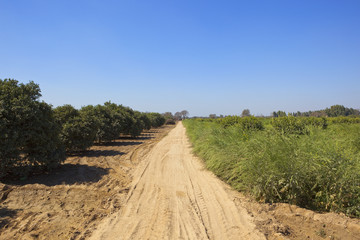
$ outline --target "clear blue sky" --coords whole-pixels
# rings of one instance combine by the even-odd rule
[[[71,1],[0,0],[0,78],[14,78],[25,83],[32,80],[41,85],[43,100],[55,106],[70,104],[78,108],[90,104],[101,104],[109,100],[141,111],[174,112],[186,109],[191,115],[228,114],[239,114],[247,107],[252,113],[268,115],[275,110],[283,110],[287,112],[323,109],[335,104],[339,104],[360,109],[360,1],[335,0],[302,0],[292,1],[262,0],[233,1],[191,0],[157,0],[97,1],[93,0]]]

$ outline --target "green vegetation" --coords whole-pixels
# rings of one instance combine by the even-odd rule
[[[23,177],[34,171],[43,170],[49,170],[58,166],[65,158],[65,152],[83,151],[92,146],[95,141],[101,143],[113,141],[123,134],[138,137],[144,129],[148,130],[152,127],[161,127],[165,122],[165,117],[158,113],[142,113],[123,106],[108,102],[103,105],[89,105],[78,110],[70,105],[61,106],[54,109],[48,104],[38,100],[41,96],[39,86],[33,82],[22,84],[15,80],[10,79],[0,80],[0,179],[10,174]]]
[[[19,175],[26,176],[33,170],[47,170],[58,166],[65,158],[65,154],[59,137],[60,129],[54,119],[52,110],[50,105],[39,101],[41,95],[39,86],[33,82],[26,84],[19,84],[17,80],[6,79],[0,81],[0,174],[0,178],[5,176],[11,172],[15,172]]]
[[[269,202],[285,202],[316,210],[342,212],[350,216],[360,217],[360,125],[354,120],[359,118],[342,117],[340,122],[334,118],[299,118],[290,116],[270,119],[266,118],[257,118],[262,124],[263,128],[246,128],[237,122],[241,122],[240,117],[228,117],[221,119],[191,119],[183,121],[193,145],[195,153],[204,159],[206,166],[235,189],[248,192],[260,201]],[[225,124],[223,123],[235,122],[235,124]]]
[[[164,125],[166,120],[165,120],[164,116],[160,115],[162,114],[157,113],[148,113],[148,116],[150,120],[152,126],[155,127],[159,127],[163,125],[163,123]]]
[[[85,150],[93,145],[95,139],[96,133],[96,125],[87,118],[83,117],[80,112],[70,105],[64,105],[54,109],[54,116],[57,122],[61,128],[60,138],[65,147],[68,152],[81,151]]]
[[[236,126],[243,130],[263,130],[264,128],[262,121],[261,122],[258,118],[251,116],[244,117],[234,116],[227,116],[229,117],[221,118],[217,120],[223,127]]]
[[[287,117],[279,117],[273,118],[271,124],[274,128],[276,130],[281,133],[286,134],[296,134],[300,135],[305,134],[309,134],[310,132],[310,128],[312,127],[326,129],[328,125],[327,122],[326,118],[306,117],[299,117],[289,116]]]
[[[360,114],[360,110],[345,107],[342,105],[334,105],[329,108],[328,108],[321,110],[314,111],[302,112],[299,111],[295,113],[289,113],[290,115],[298,117],[302,116],[305,117],[329,117],[350,116],[359,116]],[[276,111],[278,112],[273,112],[272,115],[274,117],[280,117],[287,116],[287,114],[283,111]]]

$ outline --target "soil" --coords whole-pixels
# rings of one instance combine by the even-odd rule
[[[264,235],[259,232],[245,208],[237,207],[232,197],[225,189],[225,184],[204,168],[202,163],[191,152],[191,147],[185,133],[185,127],[180,123],[152,149],[134,174],[134,180],[130,188],[129,194],[122,209],[103,221],[99,226],[90,239],[255,239],[265,239]]]
[[[14,181],[9,180],[0,182],[0,239],[86,239],[91,233],[100,220],[120,209],[127,195],[132,178],[131,174],[138,164],[140,159],[149,152],[151,148],[171,130],[174,126],[166,126],[158,129],[153,129],[144,133],[139,137],[135,139],[127,137],[122,137],[115,141],[107,144],[93,146],[90,150],[67,158],[60,168],[47,174],[39,174],[22,181]]]
[[[22,181],[4,181],[0,183],[0,239],[271,239],[360,239],[360,219],[352,219],[340,214],[332,213],[318,213],[287,204],[266,204],[256,202],[249,197],[233,190],[210,172],[205,169],[203,163],[191,153],[191,146],[185,134],[185,129],[180,122],[176,127],[168,126],[146,132],[138,140],[124,137],[105,145],[97,145],[80,155],[68,157],[64,164],[54,172],[34,176]]]

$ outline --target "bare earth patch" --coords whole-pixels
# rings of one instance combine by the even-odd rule
[[[340,240],[353,240],[360,239],[360,220],[347,217],[343,214],[329,213],[319,213],[292,205],[283,203],[271,204],[259,203],[249,198],[239,194],[234,200],[236,204],[247,209],[249,213],[254,219],[258,229],[265,234],[266,238],[270,240],[291,239],[301,240],[302,239],[310,239],[321,240],[325,239]]]

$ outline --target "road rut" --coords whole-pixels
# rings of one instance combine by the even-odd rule
[[[180,122],[169,134],[156,144],[139,166],[134,175],[134,179],[126,200],[121,210],[105,219],[93,233],[90,239],[266,239],[256,228],[252,218],[245,209],[235,205],[231,191],[227,190],[228,186],[218,179],[210,172],[205,169],[203,163],[191,153],[191,146],[187,138],[184,126]]]

